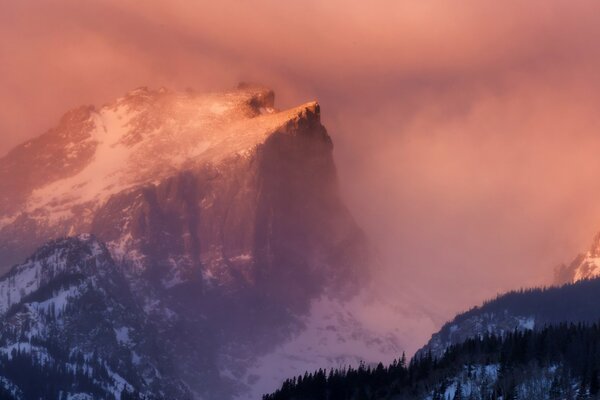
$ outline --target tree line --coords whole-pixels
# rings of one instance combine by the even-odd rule
[[[273,393],[263,396],[263,400],[358,400],[391,399],[471,400],[526,399],[534,400],[583,399],[600,399],[600,324],[571,324],[563,323],[532,331],[515,331],[502,336],[489,335],[473,338],[448,348],[442,357],[436,358],[429,353],[407,362],[404,355],[387,366],[380,364],[373,366],[362,363],[358,366],[311,372],[285,381],[280,389]],[[492,366],[488,375],[482,373],[484,366]]]

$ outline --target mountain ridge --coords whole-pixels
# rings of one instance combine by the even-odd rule
[[[106,247],[90,234],[70,238],[58,239],[43,246],[24,263],[16,266],[0,280],[0,354],[4,368],[20,359],[21,368],[29,370],[31,374],[55,374],[55,382],[46,382],[47,388],[34,396],[60,398],[57,392],[75,396],[98,396],[102,398],[122,398],[123,394],[145,399],[164,398],[169,393],[178,398],[192,398],[186,385],[172,374],[168,354],[151,350],[157,348],[155,327],[149,324],[143,311],[137,304],[124,276],[112,259]],[[5,388],[17,388],[22,395],[13,398],[31,398],[33,387],[22,382],[4,383]],[[19,296],[11,295],[10,288],[15,288]]]
[[[600,319],[600,307],[597,301],[600,290],[600,278],[592,278],[557,286],[527,289],[508,292],[458,315],[443,326],[438,332],[434,333],[426,345],[417,352],[417,356],[422,356],[430,352],[435,357],[441,357],[450,346],[461,343],[471,338],[492,334],[500,336],[511,332],[518,331],[538,330],[546,326],[562,323],[597,323]]]
[[[272,360],[283,360],[291,371],[306,364],[296,355],[306,347],[295,339],[320,337],[313,350],[322,349],[326,362],[336,363],[398,347],[398,337],[374,331],[360,315],[353,314],[351,303],[368,284],[373,263],[369,242],[346,207],[339,192],[331,138],[320,120],[320,105],[314,101],[280,112],[274,108],[274,92],[260,87],[244,86],[236,90],[206,95],[140,88],[101,108],[82,107],[65,115],[60,125],[48,133],[58,140],[44,153],[48,135],[23,144],[0,161],[0,189],[0,193],[22,184],[12,197],[0,201],[0,258],[8,265],[18,263],[38,247],[63,237],[86,240],[85,232],[104,246],[127,287],[123,300],[152,337],[139,336],[145,342],[159,341],[169,378],[165,384],[192,398],[246,399],[258,390],[272,390],[274,382],[259,382],[252,371],[272,364]],[[366,345],[357,352],[350,352],[342,343],[350,339]],[[14,175],[20,163],[30,168],[18,184]],[[138,356],[153,359],[153,349],[145,349]],[[30,296],[43,290],[33,284]],[[100,295],[97,307],[108,304]],[[60,290],[49,295],[64,296]]]
[[[274,93],[268,89],[247,85],[235,91],[205,95],[139,88],[109,104],[97,109],[92,106],[81,107],[68,112],[62,117],[59,125],[46,133],[19,146],[0,160],[0,188],[3,195],[0,201],[0,237],[10,244],[0,247],[0,254],[8,265],[19,261],[48,239],[90,231],[94,213],[105,204],[111,196],[136,187],[154,184],[182,170],[189,170],[205,164],[217,165],[223,158],[242,157],[277,131],[287,131],[300,120],[309,121],[319,124],[320,108],[315,101],[281,112],[274,108]],[[37,243],[12,255],[7,248],[14,247],[20,236],[39,236]],[[19,171],[18,180],[13,171]]]
[[[595,235],[587,252],[578,254],[569,265],[562,265],[555,269],[554,278],[554,284],[562,284],[587,279],[591,279],[600,276],[600,232]]]

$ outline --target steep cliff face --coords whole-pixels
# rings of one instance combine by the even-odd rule
[[[145,323],[172,361],[172,372],[197,398],[229,398],[243,393],[258,380],[251,370],[271,351],[302,333],[317,301],[333,304],[340,316],[346,300],[355,295],[368,279],[370,258],[367,242],[339,197],[331,140],[320,120],[320,107],[315,101],[281,112],[274,108],[274,92],[263,88],[244,86],[231,92],[212,94],[180,93],[164,90],[138,89],[102,108],[86,107],[67,113],[56,128],[10,152],[0,163],[0,258],[3,271],[49,240],[89,232],[105,245],[130,293],[134,316],[141,310]],[[394,337],[377,342],[377,348],[398,348]],[[9,290],[11,295],[29,288],[20,284]],[[54,268],[50,265],[39,268],[45,271]]]
[[[348,284],[365,275],[368,260],[364,238],[339,199],[329,137],[318,121],[318,106],[311,104],[264,141],[245,154],[235,154],[217,163],[209,163],[178,172],[155,184],[141,186],[113,196],[97,210],[91,224],[91,230],[108,243],[114,255],[130,265],[130,273],[149,276],[154,283],[168,289],[191,280],[199,282],[205,288],[222,287],[271,286],[264,289],[276,296],[291,300],[318,293],[326,285]]]
[[[320,121],[319,105],[313,102],[281,113],[273,109],[273,93],[266,89],[246,87],[229,93],[208,95],[139,89],[98,110],[88,107],[67,113],[58,127],[16,149],[0,161],[0,192],[5,195],[0,206],[0,256],[6,269],[49,239],[79,232],[91,232],[107,243],[114,257],[128,264],[132,275],[144,275],[167,289],[191,280],[201,281],[206,286],[278,285],[270,288],[289,299],[319,290],[326,284],[350,283],[365,271],[367,253],[362,235],[339,198],[332,155],[332,143]]]

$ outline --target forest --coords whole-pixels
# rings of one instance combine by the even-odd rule
[[[514,331],[503,336],[489,335],[471,339],[447,349],[444,355],[438,359],[429,353],[407,362],[404,355],[387,367],[381,364],[374,366],[362,364],[356,368],[349,367],[331,370],[320,370],[289,379],[274,393],[263,396],[263,400],[363,400],[386,399],[471,400],[544,399],[600,399],[600,326],[596,324],[569,324],[563,323],[532,331]]]

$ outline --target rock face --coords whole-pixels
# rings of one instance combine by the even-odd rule
[[[244,285],[256,280],[261,275],[280,274],[282,279],[293,280],[298,291],[308,290],[305,280],[328,277],[329,282],[340,282],[361,270],[365,264],[364,240],[339,198],[332,155],[332,142],[320,122],[319,107],[315,102],[282,112],[273,110],[273,93],[266,89],[247,87],[233,92],[208,95],[139,89],[100,109],[85,107],[66,113],[57,128],[16,148],[0,161],[0,257],[5,271],[47,240],[81,232],[91,232],[107,243],[116,259],[130,263],[130,273],[151,275],[167,287],[192,279],[220,285]]]
[[[340,304],[357,293],[368,277],[370,258],[367,242],[339,197],[331,140],[320,120],[320,107],[315,101],[286,111],[275,110],[272,90],[245,85],[231,92],[212,94],[180,93],[164,90],[138,89],[102,108],[83,107],[67,113],[56,128],[12,150],[0,163],[0,269],[6,271],[49,240],[90,232],[98,241],[99,257],[109,260],[124,297],[107,296],[145,324],[170,359],[166,375],[175,377],[159,384],[175,388],[169,399],[186,395],[175,382],[182,381],[195,397],[226,399],[239,394],[256,379],[248,371],[254,361],[297,333],[315,300],[324,297]],[[50,262],[36,266],[37,281],[2,287],[6,310],[43,286],[39,278],[57,266]],[[8,276],[20,276],[21,266],[13,268]],[[101,317],[120,326],[111,315]],[[73,257],[74,266],[86,263]],[[138,391],[147,387],[134,385]]]
[[[561,284],[580,281],[578,280],[591,279],[600,276],[600,232],[594,238],[589,250],[586,253],[580,254],[568,265],[563,265],[556,269],[555,271],[554,284]]]

